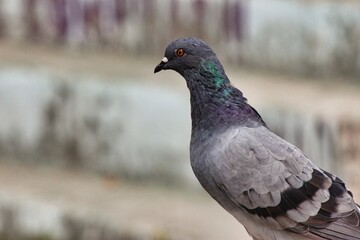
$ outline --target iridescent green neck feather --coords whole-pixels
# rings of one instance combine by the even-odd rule
[[[212,80],[213,80],[216,87],[218,89],[223,85],[225,81],[225,77],[226,77],[224,73],[220,71],[218,66],[217,65],[214,61],[208,61],[204,63],[204,67],[206,70],[206,71],[210,72],[213,77]]]

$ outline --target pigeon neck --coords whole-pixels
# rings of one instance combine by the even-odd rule
[[[214,69],[211,71],[200,71],[191,70],[183,75],[187,81],[187,85],[190,91],[192,126],[193,130],[200,129],[210,129],[222,127],[226,128],[235,124],[248,126],[259,125],[258,118],[262,122],[261,118],[251,106],[247,104],[247,100],[243,95],[241,91],[231,85],[223,69]],[[214,67],[212,64],[211,68]]]

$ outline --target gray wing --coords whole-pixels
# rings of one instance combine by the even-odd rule
[[[359,224],[360,212],[359,208],[354,202],[351,192],[347,191],[345,185],[340,179],[317,167],[297,148],[271,132],[265,127],[251,128],[242,127],[232,129],[219,138],[221,142],[216,144],[211,153],[213,157],[214,179],[218,186],[231,201],[252,215],[257,216],[259,220],[279,230],[283,229],[301,234],[312,234],[325,239],[360,239],[360,229]]]

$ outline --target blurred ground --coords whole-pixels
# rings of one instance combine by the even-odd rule
[[[21,199],[29,199],[33,202],[57,207],[64,212],[70,212],[75,215],[85,212],[87,216],[97,219],[114,228],[123,229],[131,233],[148,234],[152,235],[154,239],[215,239],[250,239],[243,227],[239,224],[217,204],[203,192],[198,193],[194,191],[164,188],[152,185],[141,186],[117,180],[99,177],[91,174],[78,171],[64,170],[58,170],[51,168],[8,164],[0,163],[0,195],[14,200]]]
[[[99,222],[114,229],[131,233],[136,236],[136,234],[148,236],[155,240],[188,239],[200,240],[205,239],[213,240],[224,239],[250,239],[245,230],[234,218],[227,213],[204,192],[196,192],[183,189],[161,187],[152,185],[141,185],[97,176],[92,174],[66,169],[61,170],[47,167],[37,167],[26,165],[0,163],[0,191],[1,199],[7,198],[14,202],[20,202],[19,198],[24,202],[30,202],[40,205],[55,207],[65,214],[82,215],[84,219],[89,218],[95,219]],[[350,188],[355,190],[355,197],[359,203],[359,185],[350,184]]]
[[[50,168],[0,163],[0,194],[13,198],[30,198],[36,201],[58,206],[68,212],[87,211],[113,226],[131,230],[148,232],[158,239],[250,239],[242,226],[203,192],[199,193],[193,191],[175,188],[171,189],[152,185],[140,185],[127,183],[120,180],[101,178],[93,174],[67,169],[60,170]],[[0,47],[0,67],[9,67],[35,68],[55,72],[60,75],[85,76],[100,76],[104,79],[119,81],[124,78],[136,81],[141,81],[146,85],[155,85],[178,90],[188,95],[183,79],[172,71],[154,75],[153,69],[163,56],[162,52],[156,57],[130,57],[117,52],[77,51],[57,49],[52,46],[41,46],[1,42]],[[252,105],[257,108],[273,104],[286,107],[292,107],[304,113],[315,112],[327,118],[347,118],[360,119],[360,87],[341,78],[331,79],[306,79],[246,70],[232,66],[225,66],[235,85],[242,89]],[[360,181],[358,174],[360,163],[349,159],[345,164],[343,177],[355,194],[355,199],[360,203]],[[218,52],[220,59],[222,52]]]

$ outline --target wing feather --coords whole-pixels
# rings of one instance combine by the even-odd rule
[[[220,151],[211,153],[215,156],[212,163],[218,171],[213,173],[216,182],[221,183],[220,189],[226,194],[231,201],[246,212],[259,217],[269,225],[275,228],[305,234],[311,234],[326,239],[360,239],[359,210],[354,201],[351,194],[346,188],[344,183],[338,178],[329,173],[318,168],[297,148],[271,132],[266,127],[250,128],[242,127],[236,129],[236,134],[230,134],[231,139],[221,136],[221,142],[222,148],[217,147]]]

